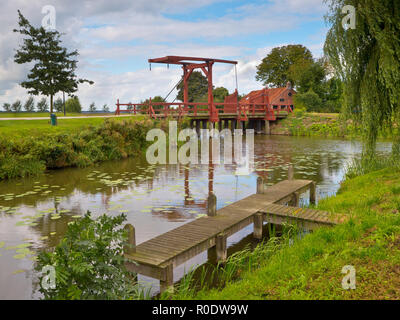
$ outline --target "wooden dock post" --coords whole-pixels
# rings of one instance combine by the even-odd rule
[[[216,216],[216,201],[217,201],[216,197],[214,193],[210,193],[208,197],[208,203],[207,212],[208,216]]]
[[[315,205],[316,203],[316,183],[314,182],[313,181],[310,187],[310,203]]]
[[[127,245],[124,246],[124,252],[128,254],[132,254],[136,252],[136,247],[135,228],[130,224],[126,224],[124,228],[127,232],[128,234]]]
[[[263,214],[259,212],[253,216],[254,222],[253,221],[254,226],[253,235],[255,239],[262,239],[263,233]]]
[[[173,291],[173,283],[174,285],[173,276],[173,267],[172,263],[166,266],[167,267],[162,268],[162,275],[163,279],[161,280],[160,281],[160,292],[162,293],[168,290],[171,291]]]
[[[263,194],[265,193],[265,189],[264,180],[262,177],[258,177],[257,180],[257,194]]]
[[[291,202],[291,206],[298,207],[300,202],[300,194],[299,192],[295,192],[294,191],[292,200]]]
[[[294,168],[292,164],[291,164],[288,169],[288,180],[293,180],[294,178]]]
[[[226,262],[227,256],[227,234],[223,233],[219,234],[218,234],[216,238],[216,249],[217,261],[222,262]]]

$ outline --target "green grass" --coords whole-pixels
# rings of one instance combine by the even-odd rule
[[[32,135],[37,135],[45,133],[75,132],[84,127],[90,126],[97,126],[102,124],[106,118],[80,118],[75,119],[58,119],[58,126],[50,126],[50,119],[30,120],[0,120],[0,135],[4,134],[7,135],[16,135],[23,136],[27,134]],[[145,118],[145,116],[139,115],[137,116],[132,116],[132,118],[136,120],[140,120]],[[114,119],[120,120],[122,119],[126,121],[127,117],[111,117]]]
[[[241,254],[241,260],[232,263],[236,266],[233,276],[222,282],[220,286],[211,289],[204,285],[200,291],[188,290],[188,286],[183,286],[186,290],[177,290],[174,299],[324,299],[397,299],[400,288],[400,170],[396,167],[377,171],[345,181],[337,195],[319,202],[318,209],[336,213],[343,213],[349,216],[350,221],[332,228],[321,228],[302,238],[292,236],[293,243],[284,240],[259,246],[255,254],[250,251]],[[341,271],[345,265],[353,265],[356,270],[356,290],[343,290],[341,283],[344,276]]]
[[[0,112],[0,118],[15,118],[36,117],[43,117],[47,118],[51,117],[49,112]],[[66,113],[66,116],[69,117],[91,116],[106,115],[110,115],[110,113],[92,113],[88,114],[84,113]],[[63,117],[65,113],[61,112],[56,112],[57,117]]]

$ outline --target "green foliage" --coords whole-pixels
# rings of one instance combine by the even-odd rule
[[[34,99],[31,95],[26,101],[23,107],[24,107],[25,111],[29,112],[33,112],[35,107],[35,104]]]
[[[4,103],[3,105],[3,109],[8,112],[12,111],[11,110],[11,104],[9,103]]]
[[[110,110],[108,106],[106,105],[108,104],[104,104],[102,110],[102,111],[107,112],[111,111]]]
[[[11,106],[11,110],[15,112],[20,112],[22,108],[22,104],[20,100],[16,100]]]
[[[229,95],[229,91],[226,88],[222,87],[218,87],[214,89],[213,88],[213,92],[214,102],[220,103],[224,102],[225,97]]]
[[[54,103],[54,108],[56,112],[62,112],[64,111],[64,107],[63,100],[61,98],[57,98]]]
[[[201,72],[197,71],[193,71],[191,75],[188,80],[188,102],[199,102],[199,101],[203,96],[207,94],[208,90],[208,83],[207,79]],[[177,87],[178,93],[176,98],[181,101],[185,100],[184,99],[183,80]]]
[[[65,105],[66,111],[66,112],[71,113],[81,113],[82,111],[81,103],[80,102],[78,97],[71,97],[73,98],[69,98],[66,102],[66,107]]]
[[[42,27],[38,28],[33,27],[18,9],[19,19],[19,29],[13,31],[27,37],[23,40],[23,44],[16,53],[14,59],[17,64],[34,63],[33,67],[27,77],[29,79],[22,82],[21,86],[27,89],[29,93],[36,95],[43,94],[41,95],[50,96],[50,111],[53,112],[53,98],[58,92],[62,91],[71,94],[77,91],[79,83],[87,82],[91,84],[94,82],[83,79],[77,79],[75,73],[77,62],[74,58],[78,55],[78,51],[67,52],[67,49],[61,46],[61,35],[58,31],[46,30]]]
[[[89,107],[89,111],[92,112],[96,111],[96,107],[94,102],[92,102]]]
[[[344,110],[346,115],[362,123],[364,128],[364,157],[373,159],[379,130],[385,127],[392,127],[394,121],[399,119],[400,107],[400,37],[400,10],[398,1],[390,0],[375,1],[363,0],[328,0],[329,12],[326,19],[331,26],[325,42],[324,50],[337,74],[344,82]],[[344,30],[342,23],[343,15],[341,11],[344,5],[353,5],[356,9],[356,25],[355,29]],[[392,151],[396,152],[400,143],[400,137],[395,140]]]
[[[97,126],[91,126],[70,132],[44,133],[38,136],[28,136],[24,135],[20,137],[0,136],[0,179],[8,179],[23,176],[39,174],[47,168],[82,167],[88,166],[94,163],[109,160],[115,160],[132,156],[136,156],[150,143],[145,140],[148,130],[160,124],[151,120],[106,120]]]
[[[296,108],[299,107],[309,112],[315,112],[320,110],[322,103],[322,101],[318,95],[310,88],[308,92],[302,93],[297,93],[294,97],[294,102],[296,106]]]
[[[400,252],[398,244],[400,237],[400,223],[398,193],[400,189],[400,172],[398,167],[372,172],[366,175],[347,180],[343,183],[337,195],[319,201],[318,209],[330,212],[334,216],[339,213],[349,216],[349,221],[334,227],[321,227],[310,233],[292,233],[288,241],[281,243],[277,249],[270,244],[268,252],[268,242],[255,249],[255,254],[247,253],[239,253],[234,265],[224,269],[228,275],[223,289],[219,286],[212,288],[207,284],[201,286],[200,291],[184,290],[181,296],[180,287],[172,298],[202,300],[233,300],[252,299],[285,300],[290,299],[311,300],[334,299],[364,300],[379,299],[396,299],[398,295],[397,285],[400,276],[396,271],[400,260]],[[341,272],[344,265],[352,265],[356,268],[357,278],[357,290],[343,290],[341,283],[344,276]],[[252,260],[247,264],[242,262],[251,257]]]
[[[302,45],[289,45],[280,47],[273,48],[271,52],[262,60],[261,64],[257,66],[256,80],[261,81],[265,86],[270,84],[276,87],[285,87],[289,80],[293,85],[297,85],[297,83],[290,72],[291,67],[296,64],[299,65],[307,65],[313,63],[311,51]]]
[[[53,299],[86,300],[99,299],[103,300],[110,299],[132,299],[137,291],[130,274],[124,267],[123,248],[127,240],[127,233],[121,226],[126,219],[125,215],[112,217],[105,214],[93,220],[89,211],[84,217],[75,222],[70,222],[66,234],[54,250],[49,252],[43,251],[38,255],[36,270],[41,271],[44,266],[51,266],[55,267],[56,289],[46,289],[41,286],[40,292],[44,295],[44,299]],[[41,281],[45,275],[42,274],[39,280]]]
[[[46,98],[43,98],[38,102],[37,106],[37,110],[40,112],[47,112],[48,110],[48,106],[49,108]]]

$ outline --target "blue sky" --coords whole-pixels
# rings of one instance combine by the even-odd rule
[[[93,100],[98,107],[107,104],[113,109],[117,98],[123,101],[139,101],[155,95],[165,95],[181,77],[181,69],[171,65],[169,71],[164,65],[154,66],[150,72],[146,59],[168,55],[183,55],[238,60],[239,92],[243,93],[260,88],[261,84],[254,80],[256,67],[273,47],[289,44],[302,44],[308,47],[316,57],[320,57],[327,28],[323,19],[326,9],[322,0],[272,0],[268,1],[210,0],[189,1],[185,0],[134,0],[60,1],[38,0],[33,3],[22,0],[7,0],[0,17],[0,104],[11,102],[18,97],[23,100],[26,96],[26,91],[17,84],[25,78],[30,66],[18,66],[13,61],[14,50],[22,40],[11,31],[16,25],[18,8],[35,25],[40,25],[43,15],[40,9],[45,5],[52,5],[56,8],[57,30],[66,33],[63,39],[68,48],[77,49],[80,53],[78,75],[95,81],[93,86],[81,85],[78,94],[85,109]],[[215,65],[214,85],[227,87],[230,91],[234,90],[234,69],[228,65]]]

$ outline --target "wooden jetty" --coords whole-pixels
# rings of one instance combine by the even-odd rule
[[[312,230],[321,226],[331,226],[341,222],[344,216],[332,215],[327,212],[299,207],[300,194],[310,190],[310,202],[315,204],[315,182],[308,180],[286,180],[266,188],[263,180],[260,176],[257,181],[257,193],[243,199],[216,211],[216,197],[212,192],[208,199],[208,215],[181,226],[136,246],[134,226],[127,224],[130,245],[125,249],[126,265],[128,269],[136,273],[155,278],[160,280],[160,290],[163,291],[173,285],[173,272],[174,268],[206,250],[215,247],[218,261],[225,261],[227,257],[227,238],[252,223],[254,227],[254,238],[261,239],[263,235],[263,222],[281,225],[286,222],[295,223],[306,230]]]

